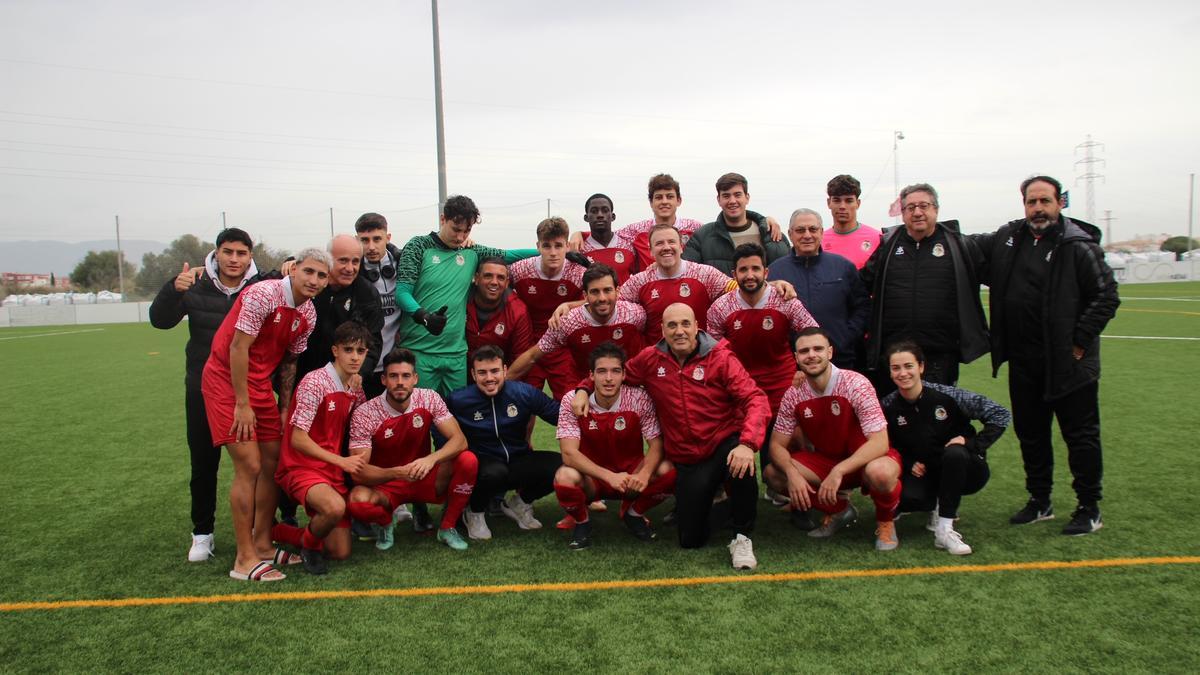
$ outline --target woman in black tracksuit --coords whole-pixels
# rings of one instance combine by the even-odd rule
[[[903,458],[901,511],[937,510],[931,524],[935,534],[935,546],[956,555],[968,555],[972,550],[953,527],[961,497],[980,491],[991,477],[985,452],[1002,434],[1012,419],[1009,411],[986,397],[954,387],[921,381],[925,356],[917,344],[907,341],[894,344],[887,351],[891,378],[898,388],[881,401],[888,423],[889,440]],[[973,420],[981,421],[983,428],[977,431],[972,424]]]

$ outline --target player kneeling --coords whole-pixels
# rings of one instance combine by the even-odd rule
[[[353,407],[365,399],[358,373],[366,356],[371,337],[369,330],[357,322],[349,321],[339,325],[334,334],[333,361],[325,367],[307,374],[296,389],[291,409],[290,432],[285,435],[275,480],[290,497],[305,508],[310,520],[304,529],[285,524],[277,524],[271,529],[272,540],[300,547],[304,569],[313,574],[327,574],[326,557],[341,560],[350,555],[349,519],[346,514],[345,474],[357,471],[365,461],[361,457],[342,457],[342,444]]]
[[[576,522],[569,547],[577,550],[589,547],[592,527],[587,506],[590,501],[608,498],[622,498],[621,518],[632,533],[643,542],[657,538],[643,514],[674,492],[675,474],[674,465],[664,459],[662,440],[654,405],[643,389],[623,386],[626,354],[619,346],[607,341],[590,354],[590,368],[595,390],[590,398],[588,414],[579,419],[570,411],[575,394],[571,392],[562,398],[557,435],[564,465],[555,473],[554,488],[560,504]],[[648,448],[643,456],[643,438]]]
[[[377,535],[377,548],[389,549],[393,542],[393,514],[400,505],[407,503],[446,503],[437,539],[455,551],[465,550],[469,546],[454,527],[475,488],[479,460],[466,448],[467,442],[457,422],[440,396],[431,389],[417,388],[416,355],[408,349],[396,348],[385,357],[382,378],[386,391],[359,408],[351,419],[350,452],[367,461],[353,476],[356,484],[350,494],[349,511],[355,519],[371,524]],[[431,453],[430,431],[434,429],[447,441],[440,449]]]

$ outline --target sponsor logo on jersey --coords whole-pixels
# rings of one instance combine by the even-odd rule
[[[585,333],[581,336],[580,341],[581,343],[586,344],[590,343],[591,341],[590,335],[589,335]]]
[[[841,411],[840,404],[835,400],[831,402],[830,408],[831,412],[834,416],[840,416]]]
[[[293,322],[291,328],[294,333],[296,331],[300,328],[301,320],[298,316]]]
[[[514,418],[518,416],[518,407],[513,403],[509,403],[506,409],[506,413],[509,418]]]
[[[650,296],[651,299],[657,299],[660,297],[657,289],[652,289]]]
[[[1009,236],[1004,244],[1008,247],[1013,247],[1014,245],[1013,237]]]
[[[503,335],[506,329],[504,323],[500,322],[495,327],[494,331],[496,335]]]
[[[568,291],[566,286],[564,284],[560,284],[557,288],[557,294],[560,296],[566,296]]]
[[[455,261],[458,266],[462,266],[465,265],[465,260],[464,256],[460,253],[455,255]]]
[[[483,413],[480,411],[476,411],[473,415],[473,420],[476,421],[480,421],[484,419]]]
[[[692,376],[694,380],[698,381],[702,381],[704,377],[704,370],[703,366],[697,366],[693,371]]]
[[[773,319],[769,316],[765,316],[762,322],[762,328],[765,330],[772,330],[774,326]]]
[[[615,253],[614,260],[618,263],[625,263],[625,258],[624,253],[620,251]]]
[[[441,258],[438,254],[434,254],[431,259],[432,264],[438,264],[441,262]]]
[[[656,370],[656,375],[659,377],[664,377],[666,374],[665,368],[661,366]]]
[[[812,411],[809,407],[805,407],[803,410],[803,416],[806,418],[812,418],[814,415]]]
[[[591,430],[598,430],[598,426],[597,422],[593,419],[594,420],[589,420],[588,429]]]
[[[384,430],[383,437],[386,439],[394,437],[394,430],[390,427]]]
[[[933,248],[931,252],[934,257],[943,257],[945,254],[945,247],[940,243],[936,243]]]
[[[680,296],[685,298],[691,296],[691,291],[690,286],[686,283],[680,284],[679,292]]]
[[[423,416],[419,415],[413,415],[412,426],[415,428],[422,428],[424,424]]]
[[[934,414],[935,418],[939,421],[944,421],[948,418],[948,414],[946,410],[943,406],[939,405],[935,407]]]
[[[623,431],[626,427],[626,422],[624,416],[618,416],[614,422],[614,428],[618,431]]]
[[[536,295],[536,287],[532,284],[527,287],[527,294],[534,295]]]
[[[622,339],[623,335],[623,331],[620,327],[613,330],[612,337],[614,340],[618,340]]]
[[[1048,251],[1045,257],[1045,261],[1048,262],[1052,259],[1051,258],[1053,251],[1051,250],[1052,251]]]
[[[330,400],[327,406],[327,412],[335,412],[337,408],[336,401]]]
[[[736,319],[733,324],[733,329],[736,330],[740,330],[742,327],[742,323],[740,319]]]
[[[277,310],[274,316],[274,323],[280,323],[282,318],[282,313],[278,311]]]
[[[897,426],[905,426],[907,425],[907,421],[905,417],[903,415],[899,415],[898,417],[897,415]]]
[[[351,302],[351,298],[347,298],[344,304],[344,310],[348,312],[350,311]]]
[[[455,494],[468,495],[472,494],[473,490],[473,485],[470,483],[460,483],[453,486],[453,491]]]
[[[894,255],[899,256],[904,254],[904,247],[899,245],[896,249],[896,250]]]

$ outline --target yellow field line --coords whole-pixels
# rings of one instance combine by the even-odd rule
[[[1120,308],[1117,313],[1133,312],[1140,313],[1173,314],[1174,315],[1200,316],[1200,312],[1179,311],[1171,310],[1137,309],[1139,308]]]
[[[845,579],[1021,571],[1045,571],[1159,565],[1200,564],[1200,556],[1171,556],[1165,557],[1123,558],[1073,561],[1051,561],[881,569],[839,570],[787,573],[583,582],[411,588],[231,594],[204,596],[190,596],[0,603],[0,612],[94,608],[116,608],[173,605],[215,604],[258,602],[374,598],[404,598],[434,596],[468,596],[539,592],[573,592],[698,586],[726,584],[792,582]]]

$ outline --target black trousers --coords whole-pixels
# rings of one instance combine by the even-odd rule
[[[1056,417],[1067,449],[1068,464],[1073,478],[1072,486],[1081,504],[1093,505],[1102,498],[1101,487],[1103,470],[1097,381],[1060,398],[1048,402],[1043,399],[1045,384],[1045,363],[1038,361],[1014,361],[1009,363],[1009,386],[1014,429],[1020,445],[1026,476],[1026,490],[1036,499],[1048,502],[1052,490],[1053,476],[1052,419]]]
[[[676,509],[676,521],[679,543],[682,548],[702,548],[710,538],[712,501],[719,487],[724,485],[728,492],[735,533],[748,536],[753,530],[757,514],[758,480],[755,476],[745,475],[741,478],[734,478],[729,475],[727,457],[730,451],[739,444],[739,434],[733,434],[718,444],[711,456],[694,464],[675,463],[677,474],[675,489]]]
[[[472,511],[485,513],[493,496],[514,488],[527,504],[553,492],[553,478],[562,463],[559,452],[536,451],[518,457],[507,463],[490,455],[477,454],[479,464],[476,484],[469,502]]]
[[[191,519],[193,523],[193,535],[213,534],[215,519],[218,473],[222,448],[214,447],[209,427],[202,392],[198,388],[185,390],[185,420],[191,467],[190,489],[191,503]]]
[[[908,470],[901,476],[902,490],[899,511],[918,511],[931,510],[936,500],[940,517],[956,518],[962,496],[977,493],[985,486],[990,477],[990,470],[985,458],[969,452],[964,445],[956,444],[944,448],[941,452],[925,464],[926,470],[923,476],[915,477]]]

